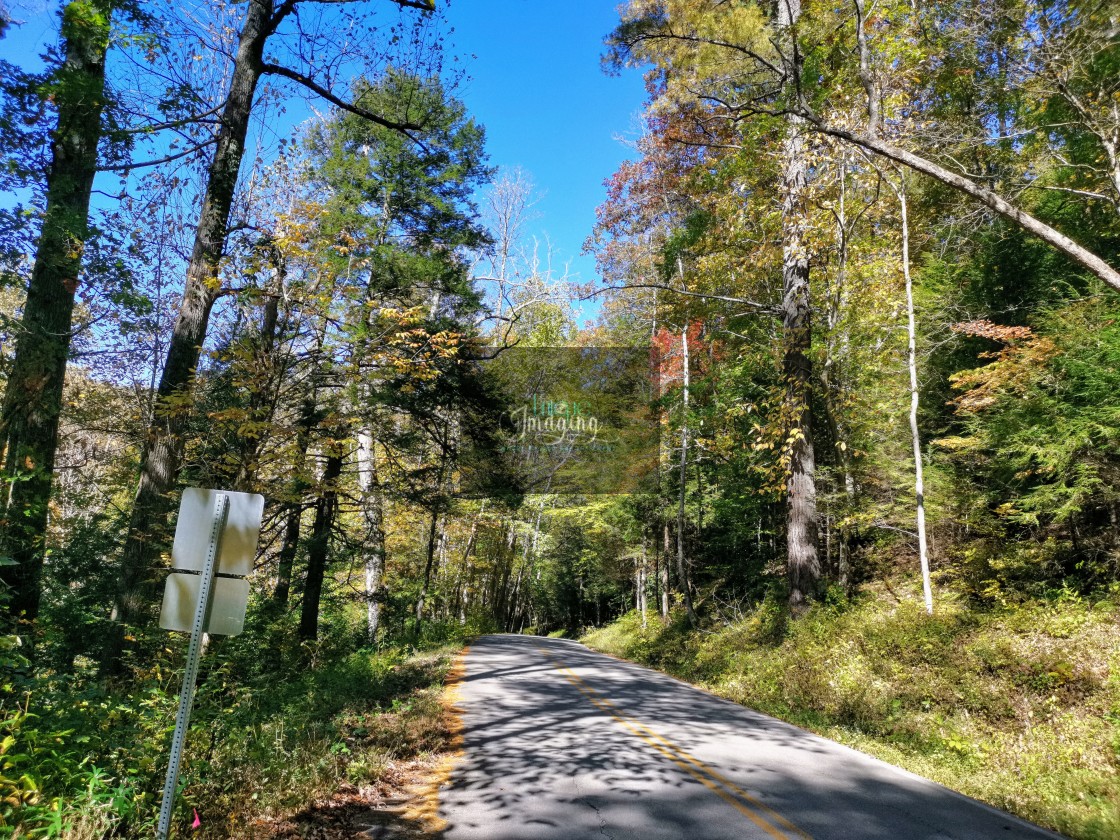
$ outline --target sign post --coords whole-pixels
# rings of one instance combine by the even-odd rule
[[[183,750],[187,734],[201,656],[204,633],[234,635],[240,632],[243,624],[248,592],[248,581],[218,575],[246,574],[251,570],[265,500],[259,495],[187,488],[183,495],[172,553],[172,567],[188,571],[173,572],[167,580],[160,626],[166,629],[190,631],[184,678],[163,793],[157,835],[158,840],[167,840]],[[193,615],[188,628],[184,619],[189,610]],[[216,600],[220,606],[220,614],[215,614]]]

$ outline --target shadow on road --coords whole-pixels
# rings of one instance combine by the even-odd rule
[[[823,840],[920,840],[924,838],[1039,838],[1055,836],[862,754],[651,671],[592,652],[573,642],[512,636],[490,636],[473,644],[462,686],[464,757],[440,799],[448,840],[594,837],[679,838],[813,837]],[[774,824],[773,811],[794,822],[805,834]],[[718,795],[721,777],[742,794]]]

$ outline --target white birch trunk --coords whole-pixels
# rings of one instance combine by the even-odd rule
[[[362,430],[357,434],[358,446],[357,454],[359,486],[362,496],[362,510],[368,534],[364,572],[367,609],[367,638],[370,643],[375,642],[380,622],[380,595],[379,590],[384,570],[385,552],[384,517],[383,502],[376,474],[376,456],[374,439],[370,431]]]
[[[924,601],[927,614],[933,614],[933,601],[925,521],[923,460],[918,421],[919,399],[919,388],[917,374],[916,343],[916,323],[910,267],[908,212],[905,184],[901,179],[897,191],[901,211],[902,263],[906,293],[908,321],[908,362],[911,396],[909,417],[915,468],[916,518]]]

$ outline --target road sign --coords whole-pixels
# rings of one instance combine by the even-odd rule
[[[224,575],[246,576],[252,573],[264,505],[264,497],[260,495],[198,488],[186,488],[183,493],[172,551],[171,567],[180,570],[201,571],[209,549],[209,534],[218,493],[229,499],[229,508],[226,525],[223,531],[217,573]]]
[[[264,503],[261,495],[189,488],[183,493],[172,553],[173,573],[167,578],[160,627],[191,632],[180,702],[165,781],[157,833],[159,840],[167,839],[183,747],[188,727],[201,654],[203,633],[234,635],[242,630],[249,588],[244,576],[252,571]],[[219,573],[241,577],[218,577]]]
[[[209,634],[230,636],[237,635],[243,630],[250,584],[243,578],[216,577],[214,581],[211,609],[203,631]],[[163,605],[160,618],[160,627],[166,630],[191,632],[203,575],[177,572],[173,572],[168,577],[165,585]]]
[[[219,495],[227,500],[227,513],[218,548],[218,561],[210,611],[202,631],[214,635],[235,635],[242,632],[249,590],[248,581],[225,576],[230,575],[244,577],[252,571],[265,499],[260,495],[188,487],[183,493],[172,551],[172,574],[167,578],[159,624],[162,629],[187,632],[192,631],[201,583],[202,572],[211,547],[213,520]]]

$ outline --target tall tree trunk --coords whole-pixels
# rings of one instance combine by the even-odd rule
[[[13,617],[36,618],[39,611],[45,542],[65,373],[71,340],[71,324],[84,244],[89,234],[88,217],[105,97],[105,64],[113,3],[106,0],[72,0],[62,11],[63,62],[57,74],[53,100],[59,116],[51,141],[51,160],[46,179],[46,207],[0,419],[7,494],[3,501],[3,551],[14,564],[0,567],[0,579],[11,588],[8,609]]]
[[[468,597],[468,590],[471,573],[471,567],[470,558],[474,548],[479,522],[485,512],[487,500],[483,500],[477,515],[473,518],[471,529],[462,556],[459,570],[456,577],[454,600],[452,607],[452,612],[457,612],[460,624],[465,624],[466,618],[465,610]]]
[[[519,606],[521,597],[525,568],[525,564],[519,565],[517,573],[509,600],[510,604],[507,613],[507,620],[505,626],[507,632],[513,632],[515,628],[519,613]]]
[[[308,484],[304,476],[306,458],[312,430],[319,418],[315,388],[312,384],[302,401],[296,436],[296,469],[287,491],[285,534],[278,559],[277,582],[272,597],[273,603],[282,608],[286,606],[288,602],[304,507],[303,496]]]
[[[669,603],[669,559],[666,553],[661,560],[659,574],[660,572],[660,615],[663,623],[668,621],[670,604]]]
[[[660,580],[661,578],[661,619],[663,623],[669,621],[669,556],[661,558]]]
[[[433,509],[429,523],[426,558],[424,575],[421,589],[416,603],[415,614],[416,621],[415,628],[415,635],[419,640],[423,617],[423,612],[427,595],[430,589],[432,572],[436,550],[439,529],[440,515],[437,509]],[[504,591],[500,594],[504,596]]]
[[[908,362],[911,398],[909,416],[915,467],[916,522],[919,544],[919,555],[925,607],[927,614],[933,614],[933,600],[926,530],[922,448],[918,421],[919,399],[919,386],[917,374],[916,327],[912,279],[910,269],[908,212],[905,183],[901,178],[897,190],[900,205],[902,244],[902,263],[905,282],[908,319]]]
[[[330,538],[337,510],[337,482],[342,470],[343,458],[341,452],[331,452],[327,458],[321,485],[311,537],[308,546],[308,560],[301,612],[299,635],[302,640],[313,640],[317,639],[319,610],[329,551]]]
[[[644,630],[647,626],[647,612],[648,606],[647,593],[648,560],[645,542],[643,541],[641,553],[637,560],[638,566],[638,609],[641,616],[641,625]]]
[[[682,406],[681,443],[677,521],[677,569],[680,587],[689,625],[695,625],[696,621],[690,588],[690,578],[687,572],[684,544],[686,488],[687,484],[687,457],[689,438],[689,410],[690,386],[688,328],[687,322],[681,332],[682,350]]]
[[[384,524],[384,500],[377,471],[375,440],[369,429],[358,433],[358,453],[359,485],[362,496],[362,511],[366,526],[364,576],[365,574],[366,620],[367,641],[372,644],[376,641],[380,620],[381,596],[380,589],[385,566],[386,552]]]
[[[282,610],[286,607],[289,599],[294,562],[298,547],[303,508],[299,500],[286,503],[284,536],[278,557],[277,582],[272,594],[272,603]]]
[[[219,270],[255,92],[262,70],[262,50],[271,31],[271,0],[249,0],[213,159],[211,163],[180,310],[172,332],[159,385],[154,420],[148,430],[138,483],[122,557],[113,617],[121,623],[115,644],[109,644],[110,666],[119,656],[126,626],[140,620],[154,602],[155,577],[153,565],[166,538],[167,519],[172,507],[171,494],[180,470],[183,443],[182,436],[187,418],[183,399],[193,383],[213,304],[219,293]]]
[[[781,308],[783,333],[783,372],[786,390],[783,414],[786,425],[786,455],[789,465],[787,489],[787,567],[790,609],[796,614],[804,610],[815,591],[820,573],[818,546],[814,447],[811,434],[811,364],[809,356],[811,345],[810,271],[808,255],[808,216],[805,204],[808,165],[803,119],[792,114],[787,120],[787,131],[782,150],[782,182],[783,300]],[[784,37],[784,66],[790,86],[797,87],[801,69],[793,43],[792,28],[796,25],[801,9],[801,0],[781,0],[778,4],[778,27]]]
[[[462,586],[459,602],[459,608],[458,619],[460,625],[466,625],[468,611],[470,607],[471,593],[471,585],[473,577],[473,568],[468,556],[466,561],[467,565],[464,574],[464,580]]]

